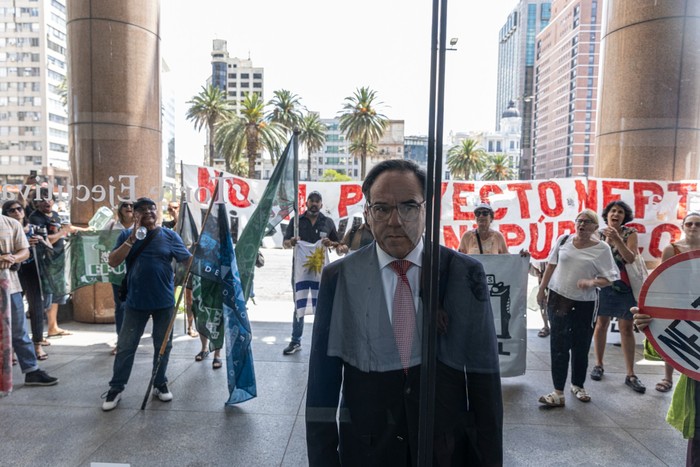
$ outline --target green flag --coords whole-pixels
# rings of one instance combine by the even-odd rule
[[[70,276],[71,290],[101,282],[120,285],[126,271],[124,262],[115,268],[111,268],[108,263],[108,258],[122,230],[105,230],[93,232],[80,232],[71,236],[68,251],[70,262]],[[60,266],[56,264],[55,258],[51,258],[47,267],[49,271]],[[59,280],[55,277],[51,280],[55,283]]]
[[[235,249],[235,253],[242,284],[245,300],[249,299],[253,281],[255,262],[263,237],[293,211],[295,199],[297,193],[294,183],[295,160],[298,156],[295,150],[295,140],[298,136],[294,134],[287,145],[275,168],[259,203],[239,237]]]

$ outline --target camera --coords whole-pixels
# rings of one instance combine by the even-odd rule
[[[29,227],[29,236],[41,236],[44,240],[48,240],[48,233],[46,227],[43,226],[31,225]]]

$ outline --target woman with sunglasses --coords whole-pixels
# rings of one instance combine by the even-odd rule
[[[632,322],[633,317],[629,310],[636,305],[630,282],[624,265],[633,263],[638,255],[637,230],[624,225],[633,220],[632,208],[620,199],[609,203],[602,212],[602,217],[608,226],[599,232],[601,239],[610,246],[621,277],[610,286],[600,289],[600,302],[594,335],[594,348],[596,359],[596,364],[590,374],[592,380],[599,381],[603,378],[604,370],[603,361],[609,325],[612,317],[617,317],[620,332],[621,346],[626,368],[625,384],[638,393],[645,394],[646,388],[635,374],[634,369],[635,339]]]
[[[508,251],[504,236],[498,231],[491,228],[491,224],[494,218],[494,212],[491,206],[486,203],[482,203],[476,206],[474,212],[477,228],[473,230],[465,232],[461,239],[458,251],[462,253],[471,255],[480,254],[508,254]]]
[[[118,206],[116,217],[106,224],[105,229],[110,231],[115,230],[119,231],[131,228],[134,224],[134,217],[133,202],[129,201],[121,201]],[[124,304],[119,298],[119,285],[112,284],[113,293],[113,297],[115,305],[115,319],[117,335],[119,335],[124,317]],[[116,346],[112,351],[112,355],[116,355],[117,351]]]
[[[672,402],[667,417],[667,421],[681,432],[688,441],[686,462],[686,466],[693,466],[700,465],[700,417],[698,417],[698,409],[700,405],[700,383],[682,374],[672,398]],[[687,252],[700,250],[700,212],[690,212],[683,218],[682,227],[684,237],[680,240],[665,247],[662,253],[662,262],[667,260],[676,255]],[[665,362],[665,378],[655,386],[659,392],[668,392],[673,386],[673,367]],[[630,310],[633,314],[634,323],[641,331],[648,326],[652,319],[650,315],[639,313],[639,308],[634,307]],[[685,417],[690,413],[695,413],[695,418],[689,424]],[[660,358],[658,354],[652,356]],[[645,347],[645,356],[648,351]]]
[[[30,317],[32,334],[32,340],[34,344],[37,360],[46,360],[49,356],[41,347],[51,345],[43,336],[44,312],[44,306],[40,281],[40,276],[34,256],[37,247],[52,249],[51,243],[35,232],[34,227],[30,226],[25,215],[25,209],[19,201],[15,200],[5,201],[2,207],[2,214],[18,221],[22,225],[30,245],[30,257],[24,261],[17,272],[28,306],[28,312]]]
[[[546,300],[551,332],[550,336],[551,368],[554,391],[539,398],[539,402],[547,407],[565,407],[564,390],[570,361],[571,359],[571,392],[580,402],[589,402],[591,398],[584,387],[588,364],[588,355],[593,334],[594,317],[597,303],[597,288],[608,286],[620,277],[609,246],[595,238],[599,223],[597,213],[587,208],[576,216],[576,229],[574,235],[560,236],[550,254],[537,297],[538,303],[543,304]]]

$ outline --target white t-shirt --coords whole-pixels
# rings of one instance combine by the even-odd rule
[[[577,282],[581,279],[587,279],[604,278],[612,282],[619,279],[619,271],[615,263],[609,246],[603,241],[589,247],[580,249],[573,246],[573,235],[569,235],[564,244],[560,246],[563,237],[558,238],[548,260],[549,264],[557,265],[549,282],[549,289],[569,299],[579,301],[596,301],[596,287],[591,287],[583,289],[577,287]]]

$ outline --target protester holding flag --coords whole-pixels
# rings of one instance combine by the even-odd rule
[[[174,308],[174,276],[171,261],[183,262],[189,259],[191,255],[178,234],[171,230],[157,226],[157,206],[153,200],[143,197],[134,202],[135,221],[133,227],[122,231],[113,250],[109,256],[109,265],[114,268],[125,261],[127,265],[125,314],[117,345],[118,350],[114,363],[112,379],[109,384],[110,388],[103,396],[105,400],[101,409],[108,411],[116,408],[121,398],[121,394],[128,382],[139,342],[149,318],[153,319],[154,366],[158,360],[159,351],[164,340],[168,339],[166,349],[155,377],[153,395],[163,402],[171,401],[173,396],[167,386],[166,372],[171,343],[171,335],[166,335]],[[139,240],[136,234],[141,226],[145,227],[147,235]]]
[[[121,201],[118,205],[116,218],[109,221],[105,226],[105,230],[112,231],[117,231],[131,228],[134,223],[134,210],[132,201]],[[113,296],[115,307],[115,312],[114,310],[116,329],[117,335],[119,335],[124,317],[124,304],[119,297],[119,285],[112,283]],[[112,355],[116,355],[117,351],[116,345],[112,351]]]
[[[307,196],[306,212],[299,216],[298,238],[294,236],[294,218],[288,224],[283,243],[284,248],[291,248],[301,241],[313,244],[320,241],[325,248],[337,248],[341,243],[333,220],[322,213],[322,195],[317,191],[313,191]],[[295,306],[293,317],[291,342],[283,351],[283,355],[291,355],[301,350],[301,338],[303,333],[304,317],[299,315]],[[296,280],[293,276],[293,288],[296,292]],[[293,268],[297,267],[295,259]]]

